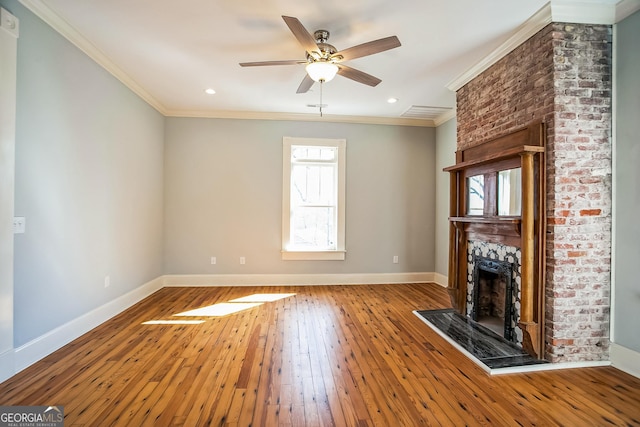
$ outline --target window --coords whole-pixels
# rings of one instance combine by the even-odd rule
[[[283,260],[345,260],[345,189],[346,139],[316,139],[283,137],[283,207],[282,230],[282,248]]]

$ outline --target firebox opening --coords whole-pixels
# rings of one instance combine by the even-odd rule
[[[510,341],[514,341],[514,328],[512,302],[512,264],[505,262],[499,262],[483,258],[476,260],[474,275],[474,302],[471,316],[473,320],[492,330]]]
[[[478,282],[478,305],[476,313],[476,321],[482,324],[500,335],[504,334],[505,308],[505,281],[496,274],[481,269]]]

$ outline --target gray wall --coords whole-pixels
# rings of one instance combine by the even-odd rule
[[[167,118],[165,132],[165,274],[336,273],[429,272],[434,271],[435,207],[435,132],[434,128],[311,122]],[[346,219],[346,261],[281,261],[282,136],[333,138],[347,138]],[[239,265],[239,256],[246,256],[246,265]],[[399,255],[399,264],[392,264],[393,255]],[[211,256],[217,257],[217,265],[210,265]]]
[[[66,40],[15,1],[0,0],[1,4],[19,18],[16,148],[15,215],[26,217],[26,234],[15,235],[14,258],[14,328],[14,343],[17,347],[130,291],[162,274],[163,170],[163,117]],[[105,289],[105,275],[110,277],[110,286]]]
[[[457,120],[454,118],[442,124],[436,128],[436,184],[437,191],[435,204],[436,208],[435,261],[435,272],[447,276],[448,272],[449,225],[449,193],[450,187],[449,173],[442,170],[444,168],[455,164],[455,153],[457,146],[456,142],[457,134]]]
[[[436,129],[416,127],[323,123],[165,118],[15,0],[0,0],[0,4],[20,19],[21,34],[18,43],[15,197],[15,216],[26,216],[26,233],[14,236],[14,349],[166,273],[362,273],[433,272],[435,267]],[[281,261],[282,136],[347,138],[347,261]],[[218,265],[208,263],[211,256],[218,257]],[[239,265],[239,256],[246,256],[246,265]],[[399,264],[392,264],[392,256],[399,255]],[[104,287],[107,275],[111,286]]]
[[[16,34],[8,30],[9,25],[4,21],[0,30],[0,381],[13,374],[13,336],[13,228],[15,165],[15,111],[17,44]],[[7,19],[3,13],[2,20]]]
[[[640,334],[638,330],[638,314],[640,310],[640,289],[638,277],[638,262],[640,258],[640,222],[638,221],[640,209],[640,122],[640,85],[638,81],[640,74],[640,11],[617,24],[616,43],[616,111],[615,182],[615,262],[614,269],[615,273],[614,292],[615,305],[613,313],[615,327],[613,341],[631,350],[640,351]]]

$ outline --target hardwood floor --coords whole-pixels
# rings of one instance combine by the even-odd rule
[[[446,291],[435,284],[410,285],[201,288],[165,288],[25,370],[0,385],[0,405],[64,405],[65,426],[250,426],[412,426],[519,425],[554,426],[640,425],[640,380],[613,368],[576,369],[491,377],[452,347],[411,313],[415,310],[448,307]],[[296,294],[221,317],[182,317],[177,313],[260,293],[292,293]],[[144,325],[145,320],[205,320],[202,324]]]

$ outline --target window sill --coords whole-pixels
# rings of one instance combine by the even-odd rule
[[[320,261],[327,260],[345,260],[346,251],[342,250],[337,250],[333,251],[282,251],[282,260],[316,260]]]

